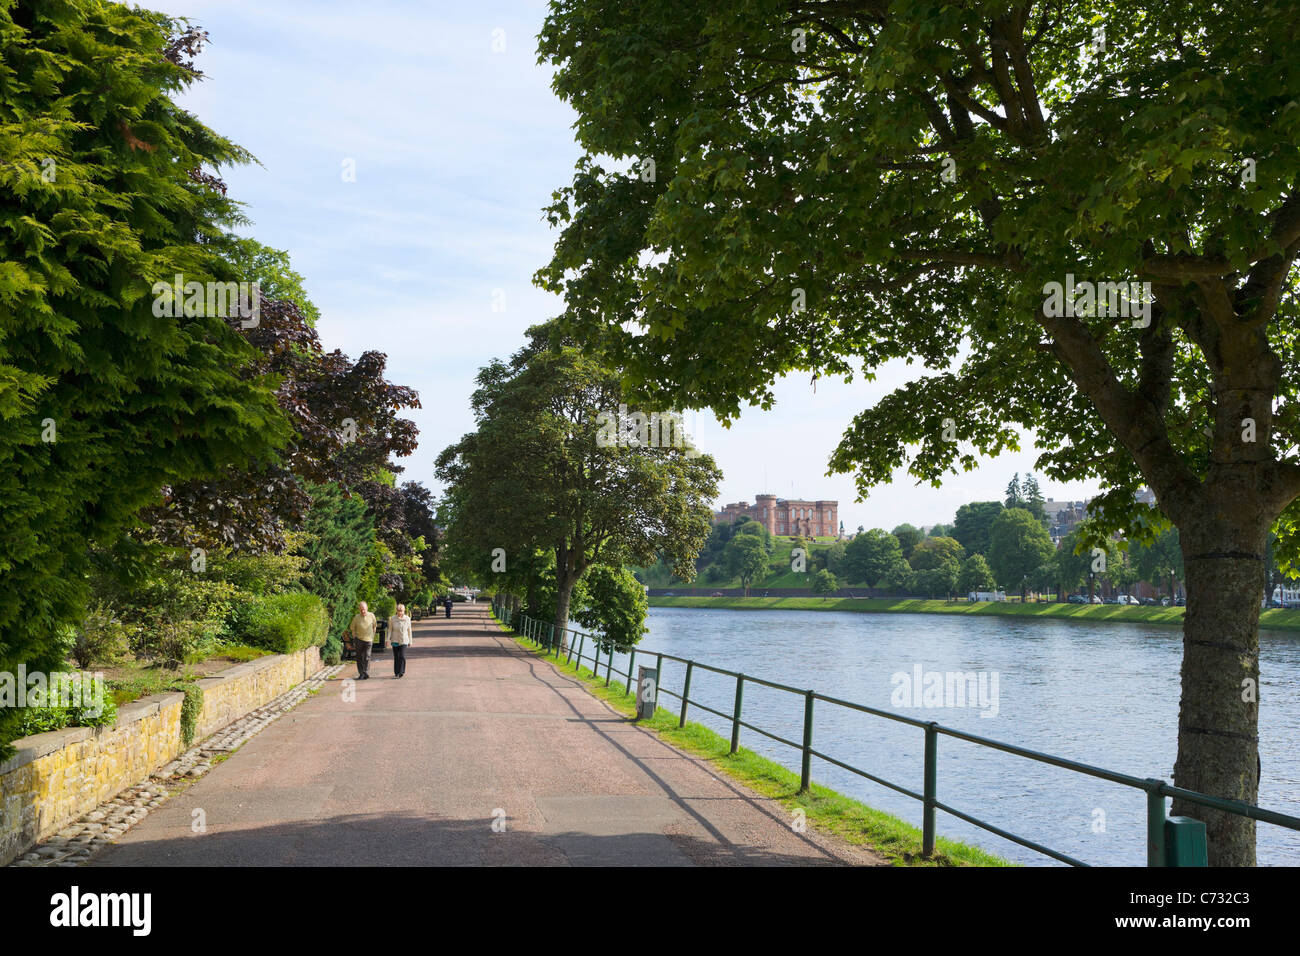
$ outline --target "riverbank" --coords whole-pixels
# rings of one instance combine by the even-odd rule
[[[672,708],[659,706],[651,719],[638,722],[672,747],[706,761],[709,767],[765,797],[779,801],[792,815],[801,810],[807,825],[833,835],[853,845],[871,849],[896,866],[1016,866],[980,848],[938,836],[933,858],[922,856],[922,831],[907,822],[814,782],[806,793],[799,793],[799,774],[742,746],[730,754],[730,742],[704,725],[688,720],[682,727]],[[579,680],[588,692],[625,717],[635,717],[635,698],[623,680],[612,680],[609,686],[588,667],[556,659],[497,621],[497,625],[531,654],[547,662],[558,671]]]
[[[1184,608],[1122,605],[1088,605],[1060,603],[978,602],[907,599],[856,599],[852,598],[674,597],[651,596],[648,603],[653,607],[686,607],[754,610],[759,609],[842,611],[869,613],[918,613],[1034,617],[1099,622],[1140,623],[1176,627],[1182,627]],[[1271,609],[1261,613],[1260,627],[1273,630],[1300,631],[1300,611]]]

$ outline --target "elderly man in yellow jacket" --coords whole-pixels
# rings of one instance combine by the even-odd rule
[[[356,659],[358,671],[358,680],[369,679],[369,665],[372,645],[377,624],[375,615],[369,611],[367,602],[363,601],[358,604],[358,612],[353,618],[349,626],[349,633],[356,651]]]

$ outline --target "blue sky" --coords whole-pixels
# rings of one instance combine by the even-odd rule
[[[323,318],[318,329],[326,346],[355,356],[370,348],[388,353],[390,379],[419,389],[424,408],[409,413],[421,428],[420,446],[402,475],[438,490],[432,464],[439,451],[473,426],[467,403],[478,367],[519,347],[524,329],[559,312],[559,301],[530,285],[555,237],[540,215],[553,190],[568,182],[579,152],[572,135],[573,112],[550,92],[550,70],[536,62],[535,42],[547,5],[538,1],[459,3],[197,0],[140,4],[195,21],[211,34],[197,65],[206,75],[182,100],[202,121],[254,153],[260,164],[223,171],[232,196],[246,204],[250,234],[269,246],[288,250]],[[805,376],[779,383],[775,410],[748,410],[730,430],[721,429],[706,412],[688,419],[699,446],[715,456],[724,473],[719,501],[751,500],[759,492],[839,501],[846,528],[949,522],[961,502],[999,498],[1012,473],[1032,470],[1033,451],[1003,456],[938,488],[916,487],[905,474],[857,504],[851,476],[825,477],[827,459],[852,417],[903,380],[902,366],[886,368],[875,382],[810,384]],[[1043,482],[1047,497],[1079,498],[1096,492],[1090,485]]]

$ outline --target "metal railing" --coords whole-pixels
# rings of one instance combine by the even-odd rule
[[[1203,865],[1204,843],[1201,829],[1200,862],[1189,861],[1185,819],[1167,817],[1165,799],[1171,798],[1299,831],[1300,818],[1234,800],[1224,799],[1175,786],[1157,778],[1141,778],[976,735],[932,721],[924,721],[661,652],[641,650],[656,659],[656,690],[680,700],[679,728],[686,724],[688,707],[693,706],[731,722],[730,754],[738,752],[741,727],[801,752],[800,793],[807,791],[811,783],[811,762],[814,757],[923,803],[922,849],[925,856],[933,855],[937,834],[936,817],[939,810],[1007,840],[1072,866],[1085,867],[1090,864],[996,826],[940,801],[937,796],[937,757],[939,736],[946,736],[1143,791],[1147,799],[1147,865],[1153,867]],[[919,793],[813,749],[813,714],[816,701],[916,727],[924,732],[923,783]],[[612,645],[602,665],[599,637],[570,629],[563,630],[576,638],[577,655],[572,641],[566,643],[553,623],[510,612],[509,606],[493,604],[498,619],[528,641],[568,663],[591,661],[593,677],[604,667],[606,688],[614,676],[625,677],[627,692],[631,694],[638,649],[629,651],[627,672],[614,670]],[[746,682],[800,695],[805,700],[802,741],[789,740],[742,720],[743,693]],[[735,678],[734,707],[730,714],[689,699],[692,674],[697,669]],[[662,687],[663,661],[685,663],[686,669],[681,694]],[[586,639],[593,640],[593,653],[588,657],[584,652]],[[1193,839],[1191,860],[1199,855]]]

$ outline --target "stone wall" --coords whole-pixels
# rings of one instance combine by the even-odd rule
[[[165,693],[120,706],[115,724],[99,728],[70,728],[15,740],[16,755],[0,765],[0,865],[5,865],[35,843],[87,813],[122,790],[141,782],[186,750],[181,734],[182,693]],[[321,668],[319,648],[313,647],[288,655],[272,655],[238,665],[198,682],[204,693],[204,706],[196,727],[195,743],[289,690]]]

